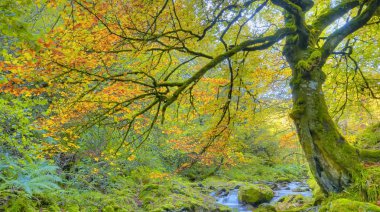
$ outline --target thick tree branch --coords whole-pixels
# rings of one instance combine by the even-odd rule
[[[316,37],[320,35],[323,30],[335,21],[340,18],[349,11],[354,8],[360,5],[358,0],[354,0],[352,1],[345,2],[341,4],[340,4],[333,8],[329,10],[325,13],[320,16],[313,22],[312,27],[313,29],[317,31]]]
[[[298,5],[288,0],[272,0],[273,4],[274,4],[282,8],[291,15],[293,16],[295,26],[297,29],[297,33],[299,37],[300,42],[299,43],[301,47],[306,48],[306,47],[308,43],[310,31],[307,26],[305,20],[305,11],[310,8],[309,7],[305,8],[302,7],[302,5]]]
[[[321,64],[324,64],[326,60],[329,56],[344,38],[356,31],[366,24],[372,17],[373,15],[379,7],[380,5],[380,0],[372,0],[368,5],[365,11],[359,15],[354,18],[329,36],[328,37],[322,48],[322,53]]]

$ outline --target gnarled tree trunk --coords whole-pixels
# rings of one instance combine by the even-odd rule
[[[293,104],[293,110],[291,114],[297,129],[298,136],[311,170],[321,188],[326,192],[338,192],[351,183],[360,174],[361,166],[358,152],[346,142],[344,138],[339,132],[329,114],[322,89],[322,85],[324,81],[325,76],[320,67],[311,65],[302,64],[306,60],[298,60],[298,62],[292,66],[293,72],[292,88]],[[309,53],[309,60],[314,58]]]
[[[359,5],[360,2],[356,1],[344,2],[341,6],[332,9],[324,14],[311,25],[307,25],[305,21],[305,14],[313,5],[313,1],[309,0],[302,1],[288,0],[272,0],[273,3],[283,8],[285,23],[287,27],[295,29],[297,33],[286,36],[286,43],[283,52],[292,70],[292,77],[291,85],[293,101],[293,108],[291,116],[296,126],[299,139],[312,172],[321,188],[325,192],[339,192],[352,183],[358,180],[362,179],[363,168],[362,161],[380,161],[379,151],[375,152],[359,150],[347,143],[345,139],[340,133],[329,114],[322,88],[326,75],[323,73],[322,68],[328,57],[345,37],[354,32],[367,23],[380,5],[380,0],[373,0],[368,3],[368,7],[359,15],[331,34],[324,42],[323,46],[319,48],[318,42],[318,38],[326,27],[353,8]]]

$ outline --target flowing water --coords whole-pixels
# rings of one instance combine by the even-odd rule
[[[302,182],[289,182],[291,183],[283,184],[284,185],[279,184],[277,189],[274,189],[275,196],[274,197],[271,201],[270,203],[274,203],[278,201],[281,197],[289,195],[293,195],[300,194],[303,196],[308,197],[312,197],[312,193],[308,185]],[[302,189],[302,191],[298,191],[295,189]]]
[[[247,207],[238,201],[238,189],[232,189],[234,190],[230,190],[230,191],[227,195],[218,197],[216,197],[218,203],[229,207],[234,210],[232,211],[247,212],[252,212]],[[213,196],[215,196],[215,194],[210,194]]]
[[[300,194],[306,197],[312,197],[312,193],[310,189],[306,183],[300,182],[291,182],[289,183],[282,183],[276,184],[276,188],[273,189],[274,193],[274,198],[269,202],[272,204],[276,203],[281,197],[294,194]],[[217,196],[215,192],[214,192],[210,195],[215,197],[218,203],[229,207],[234,210],[232,211],[244,212],[248,212],[253,210],[248,209],[248,207],[238,201],[238,189],[234,189],[229,191],[229,193],[225,195],[224,191],[221,195]]]

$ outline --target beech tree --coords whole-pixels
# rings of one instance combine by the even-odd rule
[[[357,149],[350,145],[339,131],[329,112],[322,88],[327,76],[323,71],[326,64],[330,63],[333,56],[344,57],[343,63],[349,60],[360,77],[354,79],[363,82],[359,91],[375,99],[379,99],[375,81],[367,78],[369,73],[378,74],[379,24],[379,14],[380,0],[324,0],[316,2],[309,0],[193,0],[136,1],[108,0],[72,0],[68,1],[50,1],[49,5],[61,10],[57,20],[47,35],[39,40],[40,49],[23,49],[20,56],[3,64],[9,71],[8,78],[23,77],[24,81],[11,80],[1,85],[16,94],[23,94],[48,92],[55,98],[60,97],[51,107],[54,115],[45,123],[52,134],[73,136],[96,124],[114,124],[126,131],[119,147],[128,146],[128,136],[131,130],[139,131],[141,144],[157,121],[170,121],[168,110],[175,110],[186,99],[187,105],[195,110],[195,97],[208,104],[212,98],[220,105],[211,107],[218,112],[210,140],[225,132],[233,114],[232,107],[244,104],[256,104],[257,94],[249,86],[266,78],[249,79],[249,72],[269,73],[272,68],[286,77],[284,70],[291,70],[291,86],[293,106],[290,116],[294,121],[299,139],[312,172],[321,188],[326,192],[340,192],[346,187],[362,178],[364,162],[380,162],[380,152]],[[368,51],[372,53],[372,58],[366,56],[367,63],[358,62],[352,55],[358,42],[370,38]],[[215,83],[220,89],[203,87],[207,92],[195,92],[197,87]],[[80,127],[71,128],[75,122],[80,123]],[[25,81],[34,83],[25,87]],[[367,72],[363,71],[360,66],[367,68]],[[60,129],[64,124],[66,131]],[[246,80],[252,80],[249,85]]]

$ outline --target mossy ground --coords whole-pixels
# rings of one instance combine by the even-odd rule
[[[380,149],[380,122],[378,123],[373,125],[360,132],[356,139],[355,145],[359,147],[359,148],[370,149]]]
[[[34,201],[20,195],[7,202],[7,204],[2,206],[3,210],[8,211],[38,211],[42,210],[53,211],[103,211],[107,212],[120,211],[208,211],[228,211],[228,208],[216,204],[215,199],[209,195],[209,190],[200,188],[195,184],[190,182],[185,179],[177,177],[172,177],[148,182],[144,184],[137,185],[133,180],[124,180],[124,186],[114,189],[110,189],[109,193],[104,193],[96,191],[84,191],[80,192],[74,189],[70,189],[63,192],[53,192],[49,194],[44,194],[44,197],[40,197],[38,201]]]
[[[378,206],[380,198],[380,165],[375,162],[363,162],[361,172],[354,176],[355,181],[350,186],[345,188],[343,192],[337,193],[330,193],[327,195],[322,193],[316,182],[312,179],[308,181],[309,185],[313,189],[314,205],[321,205],[320,211],[338,212],[353,211],[379,211],[380,207]],[[370,149],[370,150],[377,149],[380,142],[380,124],[375,124],[364,130],[358,134],[355,145],[359,148]]]
[[[169,177],[151,178],[152,168],[142,166],[133,170],[128,175],[111,177],[109,184],[104,191],[93,189],[78,189],[69,185],[62,185],[63,190],[40,194],[29,198],[24,192],[14,193],[1,193],[0,198],[1,210],[8,211],[39,211],[43,210],[50,211],[104,211],[108,212],[119,211],[230,211],[225,207],[217,205],[214,198],[210,196],[210,192],[224,189],[227,192],[232,189],[248,187],[254,182],[263,182],[267,181],[278,182],[296,181],[308,175],[302,166],[278,164],[269,165],[259,160],[255,162],[244,164],[240,164],[228,169],[222,169],[213,175],[208,177],[200,176],[193,178],[186,173],[182,176],[177,175]],[[331,194],[326,198],[314,180],[309,180],[309,185],[313,189],[314,199],[308,200],[297,198],[286,200],[276,206],[277,211],[299,211],[313,205],[320,205],[325,211],[339,211],[342,207],[377,210],[376,204],[380,197],[380,168],[376,163],[366,164],[361,174],[361,181],[357,181],[343,192],[338,194]],[[191,173],[209,173],[210,169],[202,170],[202,167],[196,167]],[[373,135],[367,135],[366,138],[374,138]],[[270,210],[262,207],[261,211]],[[370,129],[370,133],[376,132]],[[361,142],[367,141],[363,138]],[[370,143],[375,143],[372,139]]]
[[[364,202],[354,201],[350,199],[347,199],[341,198],[332,201],[326,204],[322,207],[321,207],[319,211],[322,212],[351,212],[355,211],[372,212],[378,212],[380,211],[380,207],[370,203]]]
[[[227,191],[259,181],[283,181],[294,180],[299,176],[304,176],[304,170],[301,166],[285,165],[279,165],[267,166],[260,162],[238,165],[229,169],[222,169],[217,173],[202,180],[196,181],[187,177],[187,175],[167,175],[163,177],[152,177],[151,174],[157,172],[150,167],[144,166],[139,166],[127,174],[123,175],[111,175],[104,181],[93,181],[96,182],[102,182],[102,190],[95,187],[89,187],[79,182],[70,181],[71,184],[62,184],[62,189],[54,191],[46,191],[40,194],[35,194],[31,197],[21,191],[17,193],[0,193],[0,210],[9,211],[102,211],[110,212],[115,211],[179,211],[183,210],[190,211],[230,211],[227,207],[216,204],[215,198],[209,195],[213,192],[223,189]],[[97,175],[91,175],[95,180]],[[203,172],[203,170],[197,170],[197,172]]]

